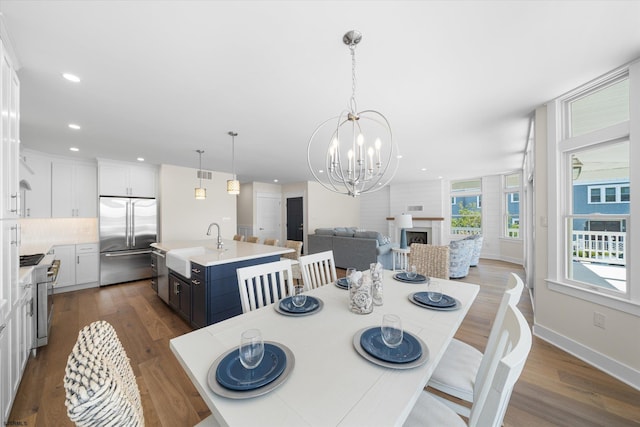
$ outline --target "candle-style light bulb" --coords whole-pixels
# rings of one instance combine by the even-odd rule
[[[375,143],[375,150],[376,148],[378,166],[382,165],[381,164],[381,142],[380,138],[376,138]]]

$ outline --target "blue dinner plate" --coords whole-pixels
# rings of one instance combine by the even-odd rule
[[[427,281],[427,277],[423,275],[419,274],[417,274],[415,278],[412,279],[408,277],[406,272],[399,272],[401,273],[396,273],[393,277],[397,280],[405,282],[414,283],[423,283]]]
[[[429,297],[430,292],[416,292],[413,296],[414,300],[422,304],[433,307],[445,308],[452,307],[456,305],[456,300],[452,297],[442,293],[442,298],[436,302],[431,300]]]
[[[398,347],[392,348],[388,347],[382,340],[381,331],[381,327],[373,327],[363,332],[360,342],[361,347],[370,355],[381,360],[393,363],[406,363],[416,361],[422,354],[422,346],[414,336],[405,331],[403,334],[403,339],[401,343]]]
[[[344,289],[348,289],[349,285],[348,279],[346,278],[338,278],[336,282],[336,286],[341,288]]]
[[[244,391],[256,389],[268,384],[278,378],[285,369],[287,361],[284,351],[276,345],[264,343],[264,357],[260,364],[255,368],[251,370],[244,367],[240,361],[239,355],[239,351],[233,351],[221,360],[216,369],[216,379],[219,384],[226,388],[231,390]]]
[[[307,296],[306,300],[304,305],[300,307],[295,306],[292,301],[292,297],[288,297],[281,300],[279,304],[281,310],[285,311],[289,313],[306,313],[314,311],[318,309],[320,305],[318,300],[311,296]]]

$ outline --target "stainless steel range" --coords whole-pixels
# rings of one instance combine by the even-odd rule
[[[34,266],[33,281],[36,285],[35,299],[36,317],[37,315],[36,326],[35,347],[45,346],[48,342],[48,338],[51,325],[53,304],[53,291],[60,266],[60,260],[55,260],[53,255],[36,254],[32,255],[21,256],[20,261],[21,267],[28,266]]]

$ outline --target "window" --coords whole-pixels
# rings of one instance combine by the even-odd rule
[[[568,110],[568,116],[565,125],[567,137],[573,137],[583,135],[619,123],[629,120],[629,78],[625,76],[589,91],[585,94],[581,94],[565,103]]]
[[[588,188],[589,198],[588,203],[592,204],[601,203],[628,203],[630,200],[630,188],[627,182],[626,184],[590,186]]]
[[[481,210],[482,206],[481,179],[471,179],[473,180],[453,181],[451,184],[452,201],[451,214],[451,234],[457,235],[476,234],[481,234]]]
[[[521,176],[520,172],[515,174],[505,175],[503,178],[503,229],[502,236],[506,238],[519,239],[521,238],[520,226],[520,198]]]
[[[549,204],[557,214],[549,217],[549,282],[552,289],[600,303],[626,307],[621,301],[639,298],[630,292],[629,274],[631,261],[630,244],[631,217],[630,200],[631,177],[630,146],[630,86],[629,69],[623,69],[595,81],[554,102],[549,109],[549,122],[558,137],[549,140],[554,159],[552,165],[557,171],[550,180]]]

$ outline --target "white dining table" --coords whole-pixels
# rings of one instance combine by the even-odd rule
[[[375,306],[373,312],[365,315],[352,313],[348,307],[348,291],[331,284],[307,292],[325,303],[320,311],[312,315],[293,317],[280,314],[270,305],[194,331],[171,340],[170,347],[209,408],[217,424],[233,426],[382,426],[402,425],[469,309],[479,290],[478,285],[463,282],[437,279],[444,293],[458,299],[460,307],[453,311],[438,311],[417,306],[409,300],[411,293],[427,290],[427,284],[402,283],[392,278],[394,272],[384,271],[384,302],[382,306]],[[291,350],[295,359],[295,365],[286,381],[268,393],[254,398],[240,400],[220,396],[212,391],[207,382],[207,374],[214,361],[224,353],[239,345],[241,333],[250,328],[260,328],[264,340],[283,344]],[[422,339],[428,348],[429,358],[425,364],[409,369],[397,369],[382,367],[363,358],[354,348],[353,337],[364,328],[380,326],[383,315],[389,313],[401,316],[403,329]]]

